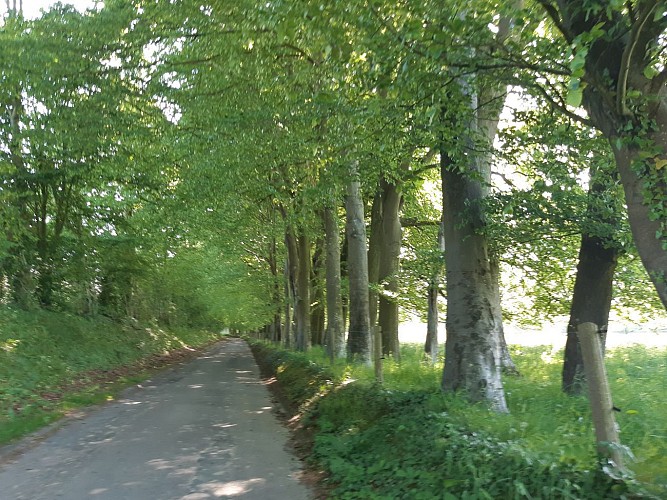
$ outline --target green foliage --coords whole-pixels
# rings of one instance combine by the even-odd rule
[[[459,427],[447,416],[447,404],[436,405],[432,400],[425,404],[425,397],[416,392],[391,396],[391,411],[372,422],[368,429],[346,429],[341,432],[324,432],[316,438],[315,457],[331,472],[331,480],[339,484],[332,495],[336,498],[535,498],[621,498],[627,487],[597,473],[581,470],[572,465],[548,463],[525,451],[513,443],[499,441],[481,432],[475,432]]]
[[[374,385],[372,370],[339,362],[324,370],[326,359],[323,352],[316,351],[309,355],[291,353],[263,344],[262,356],[270,358],[283,387],[305,411],[305,423],[316,430],[314,460],[328,471],[335,488],[331,498],[624,498],[642,495],[638,485],[631,480],[623,483],[598,472],[588,403],[585,398],[573,398],[563,394],[560,387],[561,353],[542,347],[512,347],[512,355],[523,376],[505,378],[510,415],[496,415],[482,405],[470,405],[463,397],[442,395],[438,389],[440,370],[422,361],[421,349],[416,346],[403,347],[401,365],[389,360],[385,366],[385,386]],[[667,489],[664,473],[667,441],[663,417],[665,410],[661,395],[667,360],[665,351],[640,348],[620,348],[608,353],[608,368],[615,404],[621,408],[618,418],[623,442],[633,450],[637,460],[631,466],[640,482],[656,495]]]
[[[285,389],[288,398],[293,405],[298,406],[306,403],[332,386],[334,378],[333,373],[322,365],[309,360],[305,353],[271,348],[268,344],[257,343],[253,344],[256,354],[262,357],[271,368],[277,379]]]
[[[652,285],[639,263],[627,219],[622,188],[615,172],[613,155],[608,143],[600,134],[569,119],[540,111],[541,99],[536,98],[532,109],[514,112],[514,123],[501,129],[499,137],[504,144],[498,153],[500,161],[498,167],[505,177],[498,185],[487,206],[491,222],[489,231],[500,259],[505,265],[503,304],[505,314],[518,323],[538,323],[549,317],[569,314],[581,234],[600,239],[605,246],[616,248],[620,256],[616,274],[612,308],[617,314],[629,316],[662,314],[663,308],[657,295],[645,293]]]

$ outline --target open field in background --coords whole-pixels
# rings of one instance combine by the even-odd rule
[[[607,348],[639,344],[649,347],[667,347],[667,319],[662,318],[640,324],[616,321],[610,324],[607,336]],[[550,345],[557,349],[565,348],[567,318],[560,318],[555,321],[540,328],[524,328],[510,324],[504,325],[507,343],[527,346]],[[399,328],[399,336],[401,343],[424,343],[426,335],[426,324],[416,320],[402,322]],[[444,344],[445,336],[445,327],[442,323],[439,328],[439,342]]]

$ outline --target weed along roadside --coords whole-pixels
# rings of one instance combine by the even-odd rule
[[[327,498],[443,498],[453,500],[463,498],[617,499],[628,498],[663,498],[667,490],[660,474],[641,483],[629,476],[621,478],[605,473],[596,461],[594,439],[585,399],[560,397],[558,391],[559,378],[555,377],[551,403],[539,399],[547,383],[535,384],[529,375],[509,382],[511,414],[495,415],[480,405],[470,405],[461,398],[441,394],[429,363],[421,362],[419,347],[405,349],[401,366],[388,362],[385,385],[374,384],[372,368],[349,367],[343,360],[329,366],[325,352],[294,353],[261,341],[249,340],[265,377],[274,377],[293,411],[292,423],[298,422],[309,438],[308,453],[312,469],[319,470],[327,489]],[[539,354],[534,350],[524,354],[523,374]],[[538,429],[540,417],[549,428]]]
[[[193,358],[208,346],[222,338],[219,334],[204,330],[186,329],[166,330],[159,328],[124,328],[110,321],[85,319],[79,317],[43,311],[29,313],[3,310],[0,316],[0,445],[9,443],[58,420],[79,408],[112,400],[118,392],[149,377],[158,370]]]

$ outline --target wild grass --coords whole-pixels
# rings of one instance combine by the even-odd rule
[[[561,390],[562,351],[554,351],[551,346],[524,347],[511,345],[511,354],[522,376],[505,376],[504,381],[510,415],[499,415],[491,412],[482,405],[470,405],[460,397],[443,395],[439,391],[442,361],[433,367],[426,359],[420,345],[403,345],[400,364],[388,358],[384,364],[385,389],[391,391],[416,392],[430,394],[429,403],[435,410],[447,412],[450,423],[487,434],[500,442],[509,443],[547,462],[573,465],[589,469],[596,468],[595,441],[587,398],[566,396]],[[667,349],[633,346],[609,350],[605,359],[615,405],[621,410],[616,413],[622,442],[630,451],[627,457],[628,464],[636,479],[660,496],[667,496],[667,400],[663,395],[667,378]],[[330,367],[337,380],[348,379],[371,385],[375,377],[371,368],[349,365],[342,359]],[[326,357],[322,350],[315,349],[307,356],[317,364],[328,364]]]
[[[121,326],[106,319],[90,320],[71,315],[38,310],[29,312],[0,307],[0,445],[53,421],[72,408],[98,403],[111,398],[119,388],[141,378],[141,373],[125,373],[120,369],[110,377],[105,377],[105,372],[127,366],[147,357],[188,346],[198,346],[209,342],[218,336],[209,332],[190,330],[166,331],[157,327],[137,328]],[[102,381],[97,379],[113,378],[114,382]]]

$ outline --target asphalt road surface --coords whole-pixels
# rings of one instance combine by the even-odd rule
[[[123,394],[119,400],[90,412],[82,418],[71,420],[37,445],[18,453],[13,461],[0,466],[0,500],[67,499],[124,500],[240,498],[269,500],[278,499],[300,500],[312,497],[307,488],[298,481],[300,463],[286,448],[288,433],[275,417],[267,388],[260,381],[257,367],[246,342],[230,338],[190,363],[162,373]],[[7,449],[3,455],[7,463]]]

